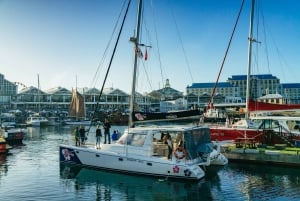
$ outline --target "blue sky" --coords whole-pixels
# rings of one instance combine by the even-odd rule
[[[116,35],[115,33],[105,58],[105,51],[122,8],[124,1],[120,0],[0,0],[0,73],[4,74],[5,78],[13,82],[20,82],[27,86],[38,86],[37,74],[39,76],[41,89],[45,90],[59,86],[70,89],[77,87],[92,87],[101,88],[105,72],[109,62]],[[148,61],[140,60],[137,90],[142,93],[147,92],[161,88],[165,79],[169,78],[171,87],[184,92],[187,85],[200,82],[214,82],[217,77],[242,0],[145,0],[144,5],[143,32],[141,42],[153,46],[148,51]],[[252,74],[258,74],[270,73],[280,78],[282,83],[288,83],[299,82],[300,45],[300,0],[262,0],[257,3],[259,24],[255,22],[255,36],[261,43],[254,45],[253,50],[253,61]],[[137,5],[136,1],[132,1],[112,66],[105,87],[119,88],[129,94],[131,88],[133,57],[133,46],[128,40],[134,33]],[[219,81],[225,81],[232,75],[246,74],[247,68],[247,42],[249,22],[250,0],[245,0],[244,7]],[[140,48],[145,53],[145,47]]]

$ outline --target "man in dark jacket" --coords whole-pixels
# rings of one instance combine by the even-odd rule
[[[108,144],[112,143],[111,142],[110,134],[110,130],[111,126],[110,123],[107,118],[105,118],[103,128],[104,126],[104,135],[105,139],[104,140],[104,144],[106,144],[107,140],[108,137]]]

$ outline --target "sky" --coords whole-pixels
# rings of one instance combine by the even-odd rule
[[[0,0],[0,72],[8,81],[22,83],[19,88],[33,86],[45,91],[60,86],[71,90],[72,88],[95,87],[101,89],[107,69],[111,59],[113,50],[128,0]],[[184,92],[186,88],[194,83],[215,82],[217,77],[243,0],[144,0],[142,27],[140,42],[151,47],[141,47],[144,56],[147,48],[148,59],[139,58],[136,90],[141,93],[146,93],[163,88],[166,79],[169,79],[172,88]],[[256,2],[255,10],[254,37],[258,42],[253,45],[251,74],[272,74],[280,78],[281,83],[299,83],[300,43],[300,0],[261,0]],[[137,1],[132,0],[114,57],[106,81],[105,88],[111,87],[130,93],[131,89],[133,66],[133,45],[129,40],[134,34],[136,23]],[[247,72],[249,20],[251,0],[245,0],[241,14],[220,77],[219,81],[224,82],[233,75],[245,75]]]

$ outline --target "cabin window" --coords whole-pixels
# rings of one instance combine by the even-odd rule
[[[128,145],[137,146],[143,146],[146,138],[146,135],[143,135],[135,133],[133,134],[129,134],[127,139],[127,143]]]

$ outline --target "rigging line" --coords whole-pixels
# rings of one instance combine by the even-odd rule
[[[126,17],[127,17],[127,15],[131,1],[132,0],[129,0],[128,3],[125,14],[124,15],[123,20],[121,25],[120,30],[118,34],[117,40],[116,40],[112,55],[110,60],[109,65],[107,69],[103,83],[101,89],[100,93],[98,97],[97,103],[93,113],[92,120],[94,119],[95,118],[96,110],[98,109],[99,103],[100,102],[103,91],[108,75],[109,72],[111,67],[112,61],[114,57],[116,50],[120,37],[120,36],[122,32]],[[88,133],[90,129],[92,124],[92,121],[89,127],[88,131]]]
[[[267,43],[266,30],[265,21],[264,14],[261,10],[262,21],[263,27],[263,32],[265,44],[265,51],[267,62],[267,67],[269,72],[271,72],[270,67],[269,56]]]
[[[187,64],[188,69],[192,82],[194,82],[193,76],[191,72],[191,68],[189,63],[185,49],[183,45],[183,43],[181,35],[179,31],[178,25],[175,17],[174,12],[172,8],[172,6],[170,6],[172,16],[175,24],[176,30],[179,40],[184,56],[186,64]]]
[[[141,27],[144,27],[146,35],[146,44],[150,44],[151,45],[143,45],[145,44],[141,45],[140,43],[140,46],[146,46],[146,51],[149,50],[149,52],[152,46],[151,44],[148,40],[150,39],[150,36],[149,31],[146,25],[146,21],[144,20],[147,19],[143,17],[142,20],[143,18],[143,22],[141,22],[145,25]],[[153,87],[152,89],[152,84],[150,79],[149,74],[146,67],[146,63],[145,65],[146,62],[143,60],[141,60],[142,62],[143,67],[147,81],[150,87],[150,88],[152,92]],[[150,66],[148,65],[147,65],[148,68]],[[142,14],[144,15],[144,11]]]
[[[164,83],[163,72],[162,63],[160,55],[160,51],[158,43],[158,37],[157,32],[156,21],[153,5],[153,1],[151,1],[151,7],[153,19],[154,23],[153,21],[154,26],[155,36],[156,46],[157,44],[158,57],[160,70],[162,81],[162,83]],[[164,88],[163,86],[162,88]]]
[[[99,63],[95,74],[91,83],[91,88],[95,87],[95,86],[97,82],[99,77],[98,75],[101,67],[103,67],[104,61],[108,53],[108,50],[109,48],[114,35],[115,35],[116,30],[120,20],[123,9],[124,11],[126,1],[125,0],[122,6],[121,10],[118,17],[113,29],[112,33],[108,42],[104,51],[104,53]]]
[[[144,61],[142,61],[143,68],[145,73],[145,75],[149,84],[151,90],[152,92],[152,85],[150,79],[149,74],[146,69],[146,66]]]
[[[227,56],[232,40],[233,37],[237,26],[237,24],[239,20],[242,10],[244,4],[244,0],[242,0],[242,4],[241,4],[239,12],[235,23],[234,28],[231,34],[229,42],[224,56],[221,66],[218,76],[213,89],[210,99],[208,103],[208,108],[209,106],[212,102],[213,97],[215,93],[216,88],[219,80],[220,76],[221,73]]]

